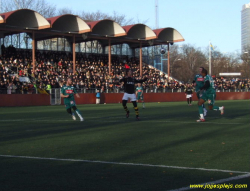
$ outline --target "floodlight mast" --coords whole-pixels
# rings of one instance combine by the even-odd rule
[[[158,0],[155,0],[155,29],[158,29],[159,27],[159,19],[158,6]]]

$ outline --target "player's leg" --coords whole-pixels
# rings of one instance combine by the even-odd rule
[[[204,117],[207,115],[207,111],[204,104],[202,105]],[[198,100],[199,100],[201,96],[200,97],[200,92],[196,92],[196,93]]]
[[[208,104],[209,102],[209,109],[212,110],[218,111],[218,109],[221,113],[222,116],[224,113],[224,106],[219,107],[219,106],[214,105],[216,96],[216,94],[211,94],[209,97]]]
[[[84,119],[81,114],[80,112],[75,105],[71,107],[73,108],[73,109],[76,113],[80,119],[80,121],[84,121]]]
[[[213,105],[213,108],[212,109],[216,111],[218,111],[218,109],[221,113],[222,116],[224,113],[224,106],[221,106],[221,107]]]
[[[189,95],[186,95],[187,103],[189,106]]]
[[[206,110],[204,103],[203,106],[202,105],[203,108],[203,112],[205,117],[207,114],[207,108]]]
[[[136,102],[139,103],[140,97],[138,92]]]
[[[130,97],[130,99],[133,104],[136,116],[136,119],[139,120],[139,110],[137,106],[136,98],[135,94],[131,94]]]
[[[76,118],[74,114],[74,112],[73,114],[71,108],[70,104],[67,104],[65,105],[66,107],[67,114],[68,113],[71,115],[73,120],[76,120]]]
[[[199,122],[204,122],[205,121],[203,111],[203,107],[201,106],[205,103],[205,99],[204,98],[200,98],[198,102],[198,106],[200,117],[200,119],[196,121]]]
[[[132,101],[134,108],[136,116],[136,119],[139,120],[139,110],[137,106],[137,102],[136,101]]]
[[[126,113],[126,116],[128,119],[129,115],[129,111],[126,104],[127,104],[127,100],[122,100],[122,104],[124,109]]]
[[[128,98],[128,94],[126,93],[124,93],[124,95],[122,99],[122,104],[124,109],[126,113],[126,116],[128,119],[129,115],[129,111],[126,104],[127,104]]]
[[[190,98],[189,102],[191,106],[192,104],[192,96],[191,94],[189,100]]]
[[[143,107],[144,110],[145,108],[145,104],[143,95],[142,94],[141,99]]]

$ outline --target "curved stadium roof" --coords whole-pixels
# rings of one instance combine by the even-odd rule
[[[70,37],[74,36],[76,42],[82,42],[86,41],[97,40],[104,46],[108,45],[110,41],[111,45],[125,43],[129,44],[133,48],[138,48],[140,44],[144,47],[154,45],[164,44],[184,41],[183,36],[175,29],[171,27],[153,30],[145,24],[139,24],[124,26],[119,25],[117,22],[108,19],[90,22],[86,22],[76,15],[67,14],[47,19],[35,11],[28,9],[20,9],[13,11],[0,14],[0,36],[3,37],[12,34],[24,32],[29,33],[35,32],[35,40],[40,40],[49,39],[55,37]]]

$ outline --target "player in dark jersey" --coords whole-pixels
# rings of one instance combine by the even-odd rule
[[[128,100],[130,99],[133,104],[136,115],[136,119],[139,120],[139,111],[137,105],[135,91],[135,83],[142,83],[146,81],[148,79],[146,78],[142,79],[144,80],[136,80],[133,76],[132,78],[132,73],[131,69],[130,69],[126,71],[126,76],[119,81],[120,83],[123,82],[124,84],[124,91],[125,91],[124,95],[122,99],[122,104],[126,112],[126,116],[128,119],[129,115],[129,111],[126,105]]]
[[[84,121],[84,119],[80,113],[80,112],[76,107],[74,96],[74,93],[78,98],[80,97],[78,93],[77,93],[75,89],[72,85],[72,79],[70,78],[68,78],[66,84],[61,87],[61,97],[64,98],[64,102],[67,112],[72,116],[73,120],[77,120],[76,119],[74,112],[72,112],[71,108],[76,112],[80,119],[80,121]]]
[[[191,84],[188,84],[185,90],[185,94],[186,96],[188,105],[192,105],[192,100],[193,92],[193,88],[189,85]]]

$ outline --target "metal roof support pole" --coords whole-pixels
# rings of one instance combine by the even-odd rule
[[[109,76],[111,73],[111,41],[109,37],[108,53],[108,57],[109,71]]]
[[[75,45],[75,35],[73,35],[72,49],[73,59],[73,72],[75,75],[75,68],[76,58]]]
[[[142,44],[140,41],[140,52],[138,53],[140,53],[139,57],[140,61],[140,75],[142,78]]]
[[[170,80],[170,55],[169,46],[170,44],[169,43],[167,44],[168,48],[168,83]]]
[[[35,31],[32,31],[32,59],[33,71],[35,74],[35,48],[36,50],[35,41]]]

